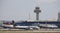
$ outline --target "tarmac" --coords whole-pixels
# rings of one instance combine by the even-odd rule
[[[14,29],[0,29],[0,33],[60,33],[60,29],[52,29],[54,30],[50,29],[46,29],[34,30],[26,30]]]

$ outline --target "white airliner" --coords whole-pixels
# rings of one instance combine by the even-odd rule
[[[58,28],[58,26],[53,24],[39,24],[39,26],[49,28]]]
[[[15,26],[15,28],[22,29],[30,29],[28,30],[37,29],[38,31],[39,27],[37,26]]]
[[[2,27],[7,28],[13,28],[13,25],[11,25],[3,24]]]

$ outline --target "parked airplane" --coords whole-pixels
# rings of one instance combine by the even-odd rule
[[[32,30],[34,29],[38,30],[40,28],[37,26],[15,26],[15,28],[20,29]]]
[[[10,22],[4,22],[2,25],[3,28],[13,28],[13,24]]]
[[[58,28],[58,26],[54,24],[39,24],[39,27],[44,28],[50,28],[55,29],[53,28]]]
[[[13,28],[13,25],[11,25],[3,24],[2,27],[5,28]]]

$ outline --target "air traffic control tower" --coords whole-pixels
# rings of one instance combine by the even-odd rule
[[[41,11],[39,7],[35,7],[34,13],[35,11],[36,15],[36,20],[39,20],[39,14]]]

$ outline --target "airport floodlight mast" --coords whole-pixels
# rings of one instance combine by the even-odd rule
[[[36,14],[36,20],[39,20],[39,14],[41,11],[39,7],[36,7],[34,11]]]

